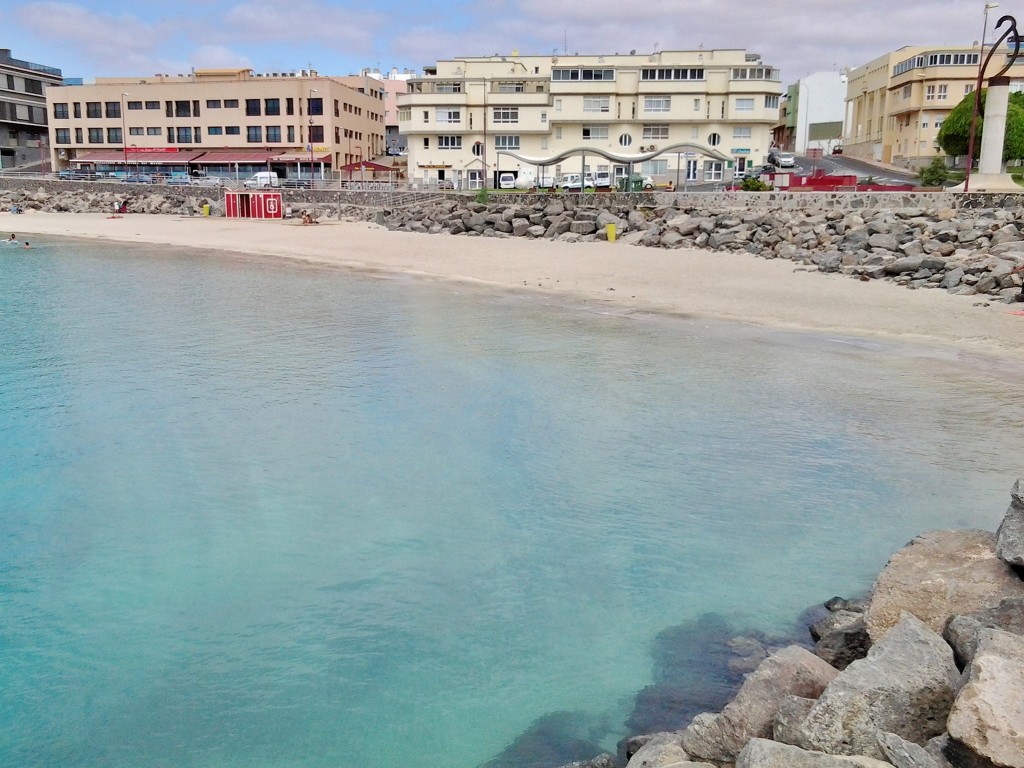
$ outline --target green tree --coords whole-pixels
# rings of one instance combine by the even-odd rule
[[[756,178],[749,177],[742,180],[739,188],[743,191],[772,191],[773,187]]]
[[[967,156],[971,120],[976,96],[972,93],[967,95],[950,113],[944,121],[938,133],[937,142],[948,156]],[[1003,153],[1003,161],[1024,158],[1024,93],[1010,93]],[[974,160],[980,156],[981,140],[984,120],[983,116],[988,89],[983,89],[975,133]]]
[[[922,168],[919,173],[922,186],[931,187],[942,187],[949,177],[949,171],[943,158],[938,156],[933,158],[930,164]]]

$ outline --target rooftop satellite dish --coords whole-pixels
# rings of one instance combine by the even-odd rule
[[[630,55],[635,55],[636,53],[636,49],[631,49],[630,51]]]

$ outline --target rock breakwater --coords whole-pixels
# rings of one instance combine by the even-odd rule
[[[824,604],[830,615],[814,623],[810,634],[817,641],[813,652],[796,645],[774,650],[747,675],[736,695],[717,713],[699,714],[677,730],[632,737],[622,742],[620,759],[633,768],[1024,768],[1024,579],[1017,566],[1024,547],[1011,530],[1020,516],[1024,477],[1013,485],[1010,507],[997,534],[981,531],[938,531],[920,535],[893,556],[878,577],[866,601],[833,599]],[[604,754],[594,762],[576,766],[608,766],[614,758]]]
[[[1024,225],[1019,224],[1017,206],[952,208],[948,201],[929,207],[905,206],[891,209],[817,208],[810,197],[806,208],[767,206],[737,209],[681,201],[668,200],[634,203],[560,197],[524,202],[481,203],[463,199],[444,199],[422,207],[391,211],[381,221],[388,229],[423,233],[494,237],[517,237],[577,242],[608,240],[612,225],[618,246],[656,247],[665,249],[696,248],[718,251],[745,251],[762,258],[790,260],[821,272],[842,274],[863,280],[886,279],[913,289],[941,289],[957,295],[982,296],[1009,303],[1024,297]]]

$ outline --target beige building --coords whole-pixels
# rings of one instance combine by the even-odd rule
[[[161,75],[137,78],[99,78],[88,84],[49,88],[46,94],[51,151],[55,168],[80,168],[102,173],[165,171],[171,173],[204,172],[212,175],[247,176],[257,171],[272,169],[284,178],[310,177],[311,166],[316,178],[328,178],[348,164],[372,158],[384,152],[383,94],[376,80],[366,77],[342,78],[320,76],[315,72],[258,74],[246,69],[230,70],[197,70],[188,75]]]
[[[408,82],[408,92],[399,100],[399,126],[408,143],[409,179],[422,185],[449,181],[459,188],[498,187],[499,174],[540,177],[585,172],[624,176],[630,167],[662,183],[713,182],[728,179],[730,164],[735,172],[763,162],[771,145],[771,129],[778,116],[781,87],[778,71],[743,50],[697,50],[602,56],[504,56],[472,57],[441,61]]]
[[[921,167],[943,153],[936,143],[938,131],[947,114],[975,89],[981,48],[975,47],[906,47],[886,54],[849,72],[843,142],[845,155],[910,167]],[[1008,75],[1015,80],[1024,78],[1024,61],[1012,67]],[[990,65],[990,72],[994,72],[1006,62],[997,52]]]

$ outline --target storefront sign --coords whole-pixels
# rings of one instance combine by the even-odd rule
[[[133,146],[125,149],[126,152],[131,153],[177,153],[180,149],[176,147],[141,147]]]

